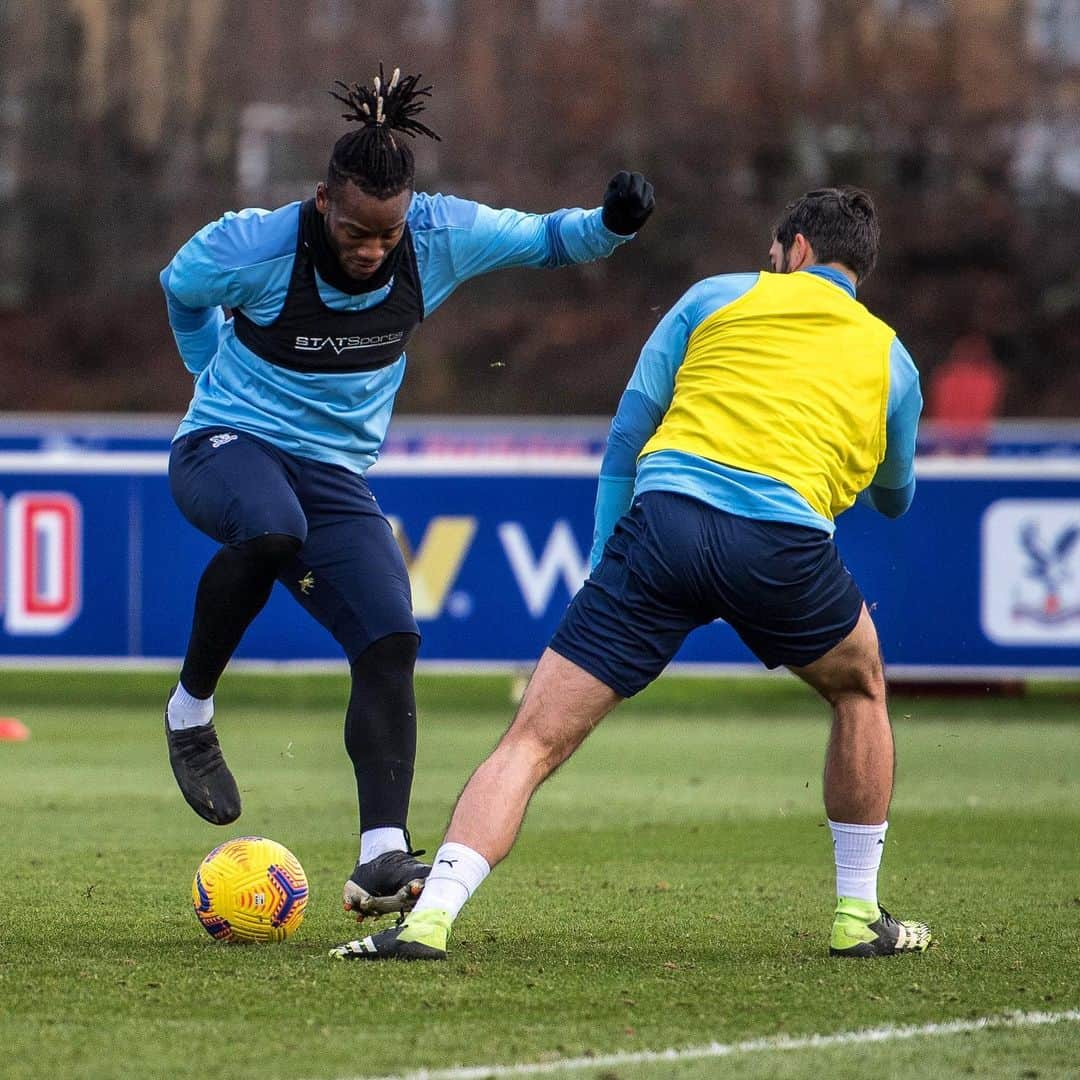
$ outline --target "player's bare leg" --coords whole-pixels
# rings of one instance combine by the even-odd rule
[[[887,828],[886,819],[893,789],[894,769],[894,744],[888,716],[884,673],[876,631],[865,604],[855,627],[845,639],[812,665],[791,669],[816,689],[833,708],[833,720],[824,769],[824,798],[834,842],[837,871],[837,902],[830,947],[832,955],[867,957],[924,951],[930,942],[930,930],[922,923],[896,921],[877,903],[877,876]]]
[[[441,959],[444,955],[451,921],[477,886],[513,846],[533,793],[578,747],[603,718],[623,699],[613,690],[575,664],[549,649],[545,650],[530,681],[513,722],[489,757],[476,769],[459,798],[447,832],[417,905],[401,927],[337,947],[330,954],[338,958]]]
[[[865,605],[856,626],[845,639],[814,663],[792,670],[817,690],[833,708],[833,725],[826,756],[824,779],[824,796],[827,813],[832,820],[862,824],[876,824],[885,821],[892,793],[894,772],[894,750],[892,732],[887,710],[884,672],[875,628]]]
[[[513,845],[531,797],[543,781],[576,750],[600,721],[623,699],[613,690],[572,662],[549,649],[544,652],[529,683],[514,720],[491,755],[476,769],[457,802],[446,837],[447,842],[465,844],[482,855],[491,867],[503,859]]]

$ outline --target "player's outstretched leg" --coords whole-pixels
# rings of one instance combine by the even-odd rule
[[[165,712],[165,728],[171,767],[180,790],[188,804],[202,817],[213,824],[224,825],[234,821],[241,815],[241,800],[235,780],[224,760],[212,720],[195,726],[174,729],[170,726],[169,705],[177,693],[177,686],[170,693]]]
[[[399,926],[334,948],[329,955],[339,959],[443,959],[453,920],[490,871],[511,849],[531,797],[539,785],[571,754],[621,698],[613,689],[549,648],[542,656],[514,720],[491,755],[474,772],[457,803],[445,840],[439,848],[419,901]]]

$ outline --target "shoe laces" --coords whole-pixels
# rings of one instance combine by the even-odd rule
[[[414,850],[412,847],[412,843],[410,834],[408,828],[403,828],[403,830],[406,846],[406,853],[410,856],[418,858],[426,853],[426,849],[418,849]]]
[[[212,724],[193,728],[172,731],[173,744],[188,766],[199,771],[204,772],[223,763],[223,758],[215,730]]]
[[[899,922],[883,907],[879,903],[880,921],[883,926],[898,926]]]

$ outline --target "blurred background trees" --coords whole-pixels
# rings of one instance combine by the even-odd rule
[[[444,141],[418,144],[418,186],[526,210],[598,204],[610,173],[622,166],[644,170],[657,186],[658,210],[639,240],[604,263],[547,274],[515,271],[471,282],[416,336],[399,411],[469,413],[608,413],[613,409],[642,342],[663,310],[700,276],[763,266],[771,225],[787,200],[816,185],[845,182],[867,186],[883,217],[883,258],[860,298],[897,327],[925,374],[961,354],[989,358],[1001,377],[1001,409],[1009,415],[1080,416],[1080,279],[1074,254],[1080,237],[1080,0],[637,0],[422,0],[266,0],[256,5],[227,0],[0,0],[0,391],[3,409],[184,410],[191,388],[168,332],[156,274],[186,237],[229,208],[278,205],[310,194],[344,125],[326,91],[335,80],[368,81],[380,62],[423,74],[435,84],[428,120]]]

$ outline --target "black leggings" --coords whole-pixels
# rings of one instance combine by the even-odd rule
[[[405,828],[410,798],[416,748],[416,712],[413,675],[420,638],[410,632],[387,635],[369,646],[351,665],[352,687],[345,721],[344,742],[355,771],[360,812],[361,830],[389,826]]]
[[[287,534],[268,533],[239,544],[223,546],[206,567],[198,586],[191,634],[180,677],[183,687],[196,698],[208,698],[213,694],[221,675],[247,628],[266,603],[280,570],[297,555],[302,545],[301,539]]]
[[[345,721],[344,742],[355,771],[362,829],[384,826],[405,827],[411,791],[416,747],[416,713],[413,676],[419,641],[414,633],[395,633],[383,637],[366,648],[351,665],[352,685]],[[301,540],[286,534],[267,534],[236,545],[224,545],[206,567],[198,587],[191,635],[180,678],[185,689],[197,698],[212,696],[222,673],[248,626],[266,603],[279,573],[300,552]]]

